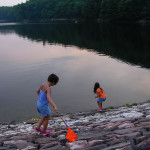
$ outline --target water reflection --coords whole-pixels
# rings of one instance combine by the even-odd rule
[[[150,61],[149,63],[150,55],[149,51],[150,49],[150,29],[133,25],[127,26],[116,25],[110,24],[112,25],[104,24],[106,25],[90,24],[75,25],[67,24],[69,25],[63,24],[54,24],[56,25],[50,24],[31,24],[29,25],[6,26],[0,26],[0,32],[5,33],[13,31],[19,35],[30,40],[39,42],[42,41],[43,45],[47,43],[52,44],[61,44],[66,46],[73,45],[78,47],[82,49],[83,48],[98,52],[98,53],[108,55],[114,58],[120,59],[120,60],[130,64],[137,65],[142,67],[149,68],[150,66]]]
[[[60,77],[60,81],[57,86],[52,88],[52,95],[61,112],[63,113],[92,110],[97,108],[96,102],[94,98],[93,90],[94,82],[99,81],[106,92],[108,98],[104,106],[119,105],[127,103],[139,102],[150,98],[150,94],[149,91],[150,87],[149,56],[149,30],[130,27],[131,28],[115,26],[114,28],[107,26],[102,26],[96,25],[95,28],[91,26],[77,25],[63,25],[24,25],[2,26],[0,28],[0,54],[0,82],[2,86],[0,86],[0,114],[6,114],[5,117],[0,115],[0,121],[4,121],[12,119],[18,120],[30,118],[37,115],[36,108],[35,108],[37,97],[35,92],[37,87],[46,79],[50,72],[54,72]],[[141,66],[131,66],[126,63]],[[144,67],[148,69],[141,68],[139,67]]]

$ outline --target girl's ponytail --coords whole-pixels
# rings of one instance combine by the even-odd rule
[[[96,93],[97,89],[100,88],[100,85],[97,81],[94,86],[94,88],[93,92]]]

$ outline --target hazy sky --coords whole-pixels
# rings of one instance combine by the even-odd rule
[[[0,0],[0,6],[12,6],[17,4],[26,2],[26,0]]]

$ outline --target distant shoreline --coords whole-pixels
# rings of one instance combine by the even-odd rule
[[[17,22],[5,20],[0,20],[0,23],[13,23],[28,24],[46,24],[48,23],[53,24],[57,23],[59,24],[64,23],[69,24],[67,23],[73,24],[92,23],[96,23],[100,24],[105,23],[110,23],[125,24],[135,24],[145,26],[150,25],[150,21],[148,20],[140,20],[135,22],[127,21],[119,20],[121,21],[111,21],[103,20],[99,21],[101,20],[94,21],[90,20],[92,21],[88,20],[90,21],[83,20],[73,19],[67,19],[61,18],[63,19],[59,18],[61,19],[57,19],[41,20],[33,21],[29,20],[25,20],[20,22]]]

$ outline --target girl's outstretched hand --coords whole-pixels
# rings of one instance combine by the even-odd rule
[[[58,109],[57,106],[54,106],[54,110],[57,114],[58,113]]]

